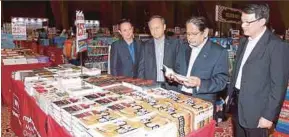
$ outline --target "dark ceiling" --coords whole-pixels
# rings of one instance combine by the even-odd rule
[[[24,1],[2,1],[2,15],[1,22],[10,22],[12,17],[45,17],[50,19],[49,25],[58,27],[59,28],[67,28],[73,25],[76,10],[83,10],[86,19],[95,20],[100,20],[101,27],[112,27],[112,25],[116,24],[119,19],[124,18],[130,18],[137,29],[143,30],[149,17],[152,15],[157,14],[165,17],[168,27],[180,26],[183,27],[186,20],[193,15],[198,15],[205,16],[209,21],[211,27],[215,29],[234,28],[238,28],[240,26],[224,23],[222,23],[222,28],[220,28],[221,24],[215,21],[215,6],[217,4],[235,8],[239,8],[252,1],[178,1]],[[285,31],[285,28],[289,28],[289,16],[284,14],[289,13],[289,1],[267,1],[271,9],[270,27],[273,27],[277,32],[281,33]],[[254,3],[261,3],[261,1],[254,1]]]

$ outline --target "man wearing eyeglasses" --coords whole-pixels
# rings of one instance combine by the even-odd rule
[[[266,27],[269,19],[269,9],[268,5],[258,4],[250,4],[243,9],[241,18],[242,22],[242,28],[247,38],[241,39],[236,58],[236,67],[234,67],[230,88],[229,86],[229,97],[228,102],[233,113],[233,117],[235,129],[235,137],[268,137],[268,129],[270,129],[274,120],[280,111],[281,105],[283,101],[287,85],[288,77],[288,45],[286,45]]]
[[[181,75],[186,76],[187,80],[180,80],[173,76],[167,75],[168,79],[175,81],[179,83],[178,88],[180,92],[209,101],[215,104],[216,97],[216,93],[224,89],[228,80],[228,54],[227,50],[220,46],[215,44],[208,40],[208,34],[209,30],[207,22],[204,17],[192,17],[186,22],[187,42],[180,46],[174,70],[177,73]]]

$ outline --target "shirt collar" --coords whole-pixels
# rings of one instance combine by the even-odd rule
[[[206,43],[208,39],[209,38],[205,38],[204,40],[199,46],[195,46],[189,45],[191,48],[200,49],[204,48],[203,47]]]
[[[133,45],[134,41],[133,39],[131,43],[128,43],[124,40],[125,43],[129,46]]]
[[[254,40],[259,41],[259,40],[263,35],[265,32],[267,28],[265,26],[265,29],[255,38],[253,38],[249,37],[248,40],[250,41]]]
[[[157,43],[164,43],[165,37],[164,35],[162,38],[158,39],[154,39],[154,42]]]

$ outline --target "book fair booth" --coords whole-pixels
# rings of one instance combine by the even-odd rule
[[[214,118],[214,111],[215,105],[207,101],[170,90],[163,89],[159,83],[149,80],[110,75],[110,45],[121,38],[115,35],[118,31],[117,25],[113,25],[112,29],[100,27],[101,20],[86,20],[83,12],[78,9],[75,13],[75,33],[72,29],[66,30],[58,30],[54,27],[48,28],[48,18],[12,17],[11,22],[2,24],[1,41],[1,94],[3,103],[9,107],[9,111],[11,128],[16,135],[20,137],[32,136],[45,137],[110,137],[114,136],[123,137],[214,137],[218,123],[222,121]],[[235,62],[235,57],[241,35],[240,29],[231,29],[229,37],[220,37],[220,31],[212,34],[209,40],[225,48],[229,52],[230,74]],[[289,101],[289,91],[288,89],[274,134],[279,137],[286,137],[289,133],[288,119]],[[222,23],[239,23],[240,14],[239,10],[217,5],[215,21]],[[176,38],[185,39],[185,29],[177,26],[173,28],[167,28],[167,31],[173,32]],[[144,42],[152,37],[148,34],[138,34],[134,36]],[[219,108],[223,107],[224,102],[218,102]],[[284,37],[289,38],[289,29]]]

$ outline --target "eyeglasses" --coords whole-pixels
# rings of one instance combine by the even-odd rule
[[[194,36],[194,37],[198,35],[198,34],[202,32],[203,31],[200,31],[196,33],[188,33],[185,35],[190,36]]]
[[[243,22],[243,20],[241,23],[247,26],[248,26],[253,23],[258,21],[263,18],[261,18],[251,21],[247,21]]]

